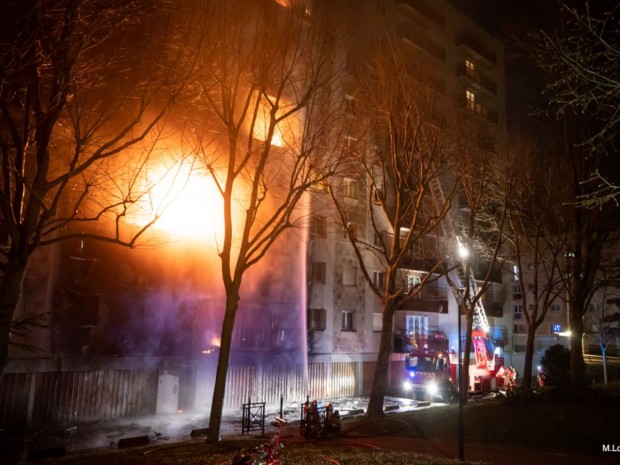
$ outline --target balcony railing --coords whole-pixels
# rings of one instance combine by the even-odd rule
[[[428,20],[443,31],[445,28],[446,22],[445,17],[442,13],[431,6],[424,0],[402,0],[397,3],[409,12],[423,19]]]
[[[495,95],[497,94],[497,86],[496,82],[491,79],[484,74],[477,70],[467,66],[465,63],[459,63],[457,66],[457,77],[465,77],[469,79],[475,88],[480,90],[484,90]]]
[[[474,101],[463,98],[461,105],[467,109],[473,112],[491,122],[497,125],[498,119],[497,113],[485,105]]]
[[[476,35],[467,31],[463,31],[456,36],[456,45],[461,46],[467,49],[467,51],[477,58],[486,62],[491,65],[495,66],[497,62],[497,57],[496,53],[484,45]]]
[[[414,47],[429,54],[441,62],[446,62],[446,52],[444,48],[437,44],[426,35],[403,23],[398,25],[398,35],[400,38]]]

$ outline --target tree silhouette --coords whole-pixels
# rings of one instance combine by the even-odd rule
[[[0,12],[3,25],[0,35],[0,155],[2,171],[0,178],[0,225],[7,239],[0,252],[2,279],[0,286],[0,369],[6,366],[12,331],[24,331],[27,325],[44,321],[38,316],[21,322],[14,319],[29,261],[38,248],[71,237],[92,238],[132,247],[152,221],[137,230],[124,230],[123,218],[145,191],[137,188],[137,179],[142,176],[158,135],[163,131],[163,119],[178,90],[178,81],[174,73],[173,53],[167,54],[169,37],[157,34],[144,24],[166,24],[171,10],[156,1],[148,8],[125,1],[101,2],[96,0],[48,1],[3,2]],[[147,53],[157,48],[162,53]]]

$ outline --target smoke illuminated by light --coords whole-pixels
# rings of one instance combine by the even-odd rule
[[[150,173],[148,183],[151,187],[148,195],[141,202],[140,214],[134,215],[131,221],[136,224],[145,224],[156,215],[158,216],[154,229],[167,232],[177,238],[188,238],[201,241],[216,242],[223,238],[223,199],[215,183],[211,177],[192,169],[192,165],[188,163],[182,163],[168,167],[162,164]]]

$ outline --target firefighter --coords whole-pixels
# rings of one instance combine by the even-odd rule
[[[436,371],[443,371],[445,368],[446,367],[445,360],[443,357],[443,355],[440,351],[436,360]]]

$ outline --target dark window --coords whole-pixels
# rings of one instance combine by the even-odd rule
[[[310,262],[308,265],[308,280],[314,282],[326,283],[326,262]]]
[[[327,221],[324,216],[314,215],[311,220],[311,233],[318,236],[325,237],[327,233]]]
[[[307,316],[307,331],[322,331],[326,329],[326,309],[309,308]]]

